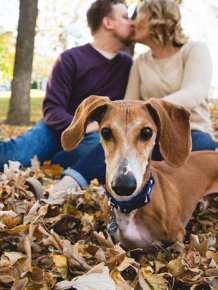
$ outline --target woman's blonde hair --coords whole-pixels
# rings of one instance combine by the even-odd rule
[[[143,25],[143,20],[146,19],[146,26],[145,28],[149,29],[150,34],[153,40],[159,45],[163,46],[169,43],[171,43],[176,46],[181,46],[187,42],[188,38],[183,32],[181,25],[181,17],[178,5],[175,0],[145,0],[139,7],[138,11],[138,15],[136,25]]]

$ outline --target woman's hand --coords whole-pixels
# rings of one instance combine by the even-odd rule
[[[89,133],[90,133],[94,132],[99,131],[99,126],[98,122],[94,121],[88,124],[86,130],[86,134]]]

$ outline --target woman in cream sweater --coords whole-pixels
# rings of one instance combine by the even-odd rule
[[[208,49],[204,43],[191,41],[183,34],[180,22],[181,18],[178,4],[173,0],[147,0],[139,7],[137,17],[135,23],[135,42],[141,43],[146,45],[150,48],[148,52],[141,54],[134,62],[130,74],[125,99],[132,99],[147,100],[150,98],[162,98],[173,103],[187,107],[191,112],[191,117],[190,121],[192,133],[193,150],[214,150],[218,147],[214,140],[212,127],[207,100],[212,74],[212,64]],[[154,158],[158,160],[158,154],[155,150]]]

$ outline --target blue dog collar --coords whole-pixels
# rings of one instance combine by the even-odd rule
[[[150,177],[148,181],[145,185],[143,189],[138,195],[127,201],[119,201],[114,198],[110,193],[106,191],[107,196],[110,203],[110,206],[118,209],[120,212],[128,214],[129,213],[133,210],[136,209],[140,208],[149,203],[150,199],[150,195],[152,190],[155,183],[155,182],[152,171],[150,174]]]

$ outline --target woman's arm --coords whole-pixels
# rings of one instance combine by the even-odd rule
[[[132,66],[131,68],[129,77],[124,99],[130,99],[139,100],[140,98],[140,79],[137,64],[137,62],[135,61]]]
[[[200,105],[204,101],[208,94],[209,89],[212,76],[212,63],[208,48],[205,44],[201,43],[195,43],[188,52],[188,53],[184,62],[184,74],[183,79],[180,90],[173,93],[163,98],[175,104],[181,105],[186,107],[191,110]]]

